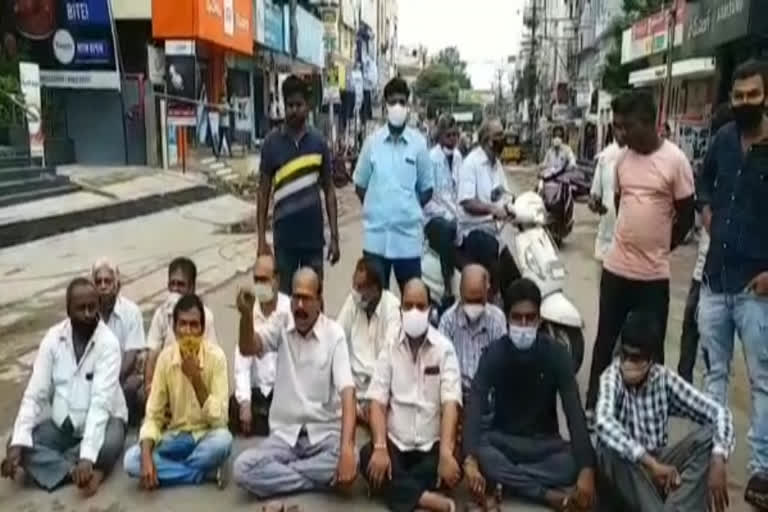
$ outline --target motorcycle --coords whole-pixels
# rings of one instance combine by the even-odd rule
[[[541,329],[569,350],[574,366],[574,372],[578,372],[583,362],[585,347],[582,316],[576,307],[564,294],[565,268],[559,257],[556,245],[545,227],[547,214],[543,200],[536,192],[530,191],[522,194],[508,207],[512,219],[502,223],[499,238],[501,250],[508,249],[512,261],[504,262],[517,268],[502,268],[502,274],[526,277],[535,282],[541,291],[543,300],[540,309],[542,322]],[[427,246],[422,261],[422,277],[429,289],[433,304],[440,305],[444,287],[438,255]],[[454,278],[455,296],[458,296],[459,275]]]
[[[574,222],[574,186],[572,179],[575,170],[566,163],[561,169],[551,168],[541,171],[536,191],[543,200],[548,216],[546,225],[557,247],[561,247],[564,240],[573,230]]]

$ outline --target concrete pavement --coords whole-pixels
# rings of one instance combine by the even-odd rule
[[[124,293],[149,310],[162,297],[165,284],[165,266],[171,257],[182,254],[193,256],[201,270],[199,286],[207,305],[215,312],[218,335],[231,363],[237,332],[237,314],[234,308],[234,297],[239,286],[250,281],[247,269],[255,249],[253,235],[226,234],[210,221],[209,211],[230,212],[236,206],[220,204],[215,208],[202,204],[47,239],[0,252],[0,336],[0,428],[7,431],[14,418],[19,397],[26,381],[34,354],[31,350],[39,341],[41,330],[63,315],[63,286],[72,276],[86,271],[91,261],[101,254],[110,255],[121,264],[125,282]],[[7,482],[0,483],[0,501],[4,510],[22,510],[26,512],[68,512],[87,508],[92,512],[130,510],[187,511],[226,507],[233,510],[251,509],[256,503],[232,485],[221,493],[212,486],[163,490],[149,495],[138,491],[136,484],[118,468],[96,497],[84,502],[70,486],[50,495],[36,490],[20,491]],[[568,271],[567,292],[579,308],[586,322],[587,355],[578,379],[585,386],[597,318],[598,272],[591,255],[597,219],[579,206],[575,231],[566,243],[562,254]],[[359,223],[351,206],[341,229],[342,260],[337,266],[326,269],[325,303],[328,313],[337,313],[350,286],[352,268],[362,249]],[[735,359],[732,397],[737,427],[737,452],[730,463],[732,510],[739,512],[747,510],[741,499],[745,479],[747,414],[744,406],[745,376],[742,358]],[[667,346],[668,365],[675,366],[678,358],[680,326],[682,311],[696,249],[690,246],[679,249],[673,257],[672,298]],[[386,509],[365,499],[365,491],[360,480],[357,489],[349,496],[310,495],[292,498],[288,502],[303,504],[306,511],[373,511]],[[509,502],[502,509],[531,512],[545,509]],[[233,453],[258,442],[237,440]],[[354,205],[349,188],[341,192],[347,205]],[[511,179],[528,182],[531,177],[515,173]]]

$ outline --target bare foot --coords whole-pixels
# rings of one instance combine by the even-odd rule
[[[285,508],[284,504],[280,501],[270,501],[262,508],[263,512],[284,512]]]
[[[105,476],[103,472],[99,470],[94,469],[90,480],[86,486],[81,489],[83,496],[87,498],[94,496],[97,492],[100,486],[103,481]]]
[[[26,482],[26,472],[21,466],[17,466],[12,477],[12,478],[16,485],[20,486],[24,486]]]
[[[566,511],[566,502],[567,494],[561,491],[557,490],[548,490],[545,495],[545,499],[551,508],[557,511]]]

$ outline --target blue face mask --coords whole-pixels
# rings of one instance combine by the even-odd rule
[[[517,349],[522,350],[529,350],[536,340],[538,328],[537,326],[529,326],[525,327],[512,324],[509,324],[508,328],[509,330],[509,337]]]

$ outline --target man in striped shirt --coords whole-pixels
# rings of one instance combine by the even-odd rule
[[[271,253],[266,238],[268,211],[270,200],[274,194],[273,227],[273,241],[281,292],[289,295],[293,275],[299,267],[308,266],[314,269],[322,280],[323,268],[324,226],[320,195],[322,188],[330,231],[328,258],[332,265],[339,261],[339,246],[336,197],[331,177],[331,157],[327,142],[319,133],[307,126],[307,116],[309,111],[310,91],[309,85],[296,76],[289,76],[283,83],[282,88],[285,105],[286,123],[268,135],[262,148],[260,167],[260,183],[257,204],[258,255]]]

